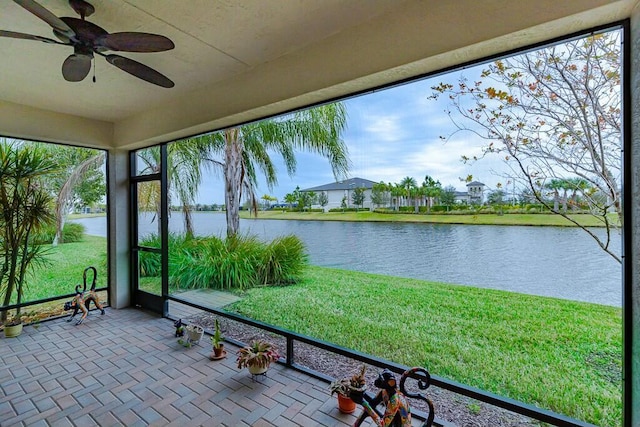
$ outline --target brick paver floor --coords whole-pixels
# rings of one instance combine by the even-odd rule
[[[237,350],[228,344],[229,357],[221,361],[209,361],[210,345],[208,340],[188,349],[177,343],[171,321],[134,308],[117,310],[108,308],[104,316],[93,310],[83,324],[78,326],[60,319],[42,323],[39,327],[27,326],[18,338],[0,338],[0,426],[181,426],[331,426],[352,425],[355,416],[340,414],[335,396],[329,396],[326,383],[279,365],[272,365],[267,377],[254,382],[246,370],[237,370],[233,353]]]

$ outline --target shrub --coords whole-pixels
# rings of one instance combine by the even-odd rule
[[[158,277],[161,273],[161,259],[160,254],[151,252],[138,251],[140,275],[142,277]],[[174,233],[169,233],[168,238],[170,255],[171,256],[172,251],[179,251],[185,244],[186,240],[186,236]],[[161,240],[157,234],[149,234],[139,241],[139,246],[154,248],[161,248]]]
[[[239,235],[225,240],[218,237],[192,238],[171,246],[170,253],[170,285],[182,288],[205,288],[242,290],[261,285],[280,285],[296,282],[300,277],[307,262],[307,257],[303,243],[294,235],[279,237],[269,244],[262,243],[257,237]]]
[[[66,222],[63,228],[62,239],[63,243],[69,243],[81,241],[85,233],[86,229],[84,225],[77,223]],[[51,244],[54,239],[56,231],[55,225],[51,225],[32,236],[32,243],[37,245],[46,244]]]
[[[369,209],[367,208],[358,208],[353,207],[349,208],[333,208],[329,209],[329,212],[352,212],[365,211],[369,211]]]
[[[444,205],[435,205],[437,206],[432,206],[430,210],[433,213],[438,213],[447,212],[454,209],[453,208],[452,206]]]
[[[548,210],[541,204],[527,204],[526,203],[525,208],[529,213],[540,213]]]
[[[293,235],[280,237],[275,239],[265,248],[263,262],[263,269],[262,276],[265,284],[279,285],[295,283],[301,276],[308,259],[304,245],[300,239]]]
[[[84,234],[85,234],[86,228],[84,225],[77,223],[66,223],[63,228],[62,237],[63,235],[63,242],[68,243],[81,241]]]

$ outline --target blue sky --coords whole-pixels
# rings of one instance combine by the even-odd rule
[[[428,98],[432,93],[431,86],[445,80],[455,83],[460,75],[460,71],[446,76],[435,77],[364,95],[344,101],[348,114],[347,129],[342,136],[348,148],[352,166],[349,177],[359,177],[374,181],[399,182],[406,176],[411,176],[420,184],[427,174],[440,181],[443,186],[452,185],[462,192],[467,187],[460,179],[472,175],[475,180],[483,181],[491,190],[498,182],[505,183],[506,168],[498,158],[486,158],[473,164],[464,164],[461,160],[462,155],[472,156],[480,154],[480,147],[487,143],[469,132],[456,134],[445,142],[439,136],[449,136],[454,128],[449,117],[444,113],[448,106],[448,99],[434,100]],[[282,200],[285,194],[292,192],[297,185],[302,189],[335,182],[328,161],[320,156],[299,152],[297,171],[294,177],[289,177],[278,158],[274,157],[278,172],[278,186],[270,191],[262,180],[257,191],[258,198],[267,193]],[[210,176],[201,186],[198,202],[207,204],[224,202],[223,183],[221,177]],[[465,77],[471,80],[477,79],[481,66],[462,71]]]

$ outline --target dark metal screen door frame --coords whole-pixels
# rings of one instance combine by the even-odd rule
[[[129,158],[130,168],[130,216],[132,249],[130,253],[131,277],[130,277],[132,300],[133,305],[155,312],[163,316],[167,316],[168,310],[168,212],[168,200],[167,145],[163,143],[160,147],[160,172],[143,175],[137,175],[137,151],[132,151]],[[139,232],[138,215],[139,209],[138,188],[140,183],[160,181],[160,236],[158,236],[160,243],[160,248],[155,247],[141,246],[139,240]],[[140,289],[139,273],[140,269],[140,254],[145,252],[159,254],[161,259],[161,294],[157,295]]]

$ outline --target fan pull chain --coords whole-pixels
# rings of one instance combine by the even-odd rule
[[[93,83],[96,83],[96,62],[94,58],[93,65],[93,79],[92,77]]]

